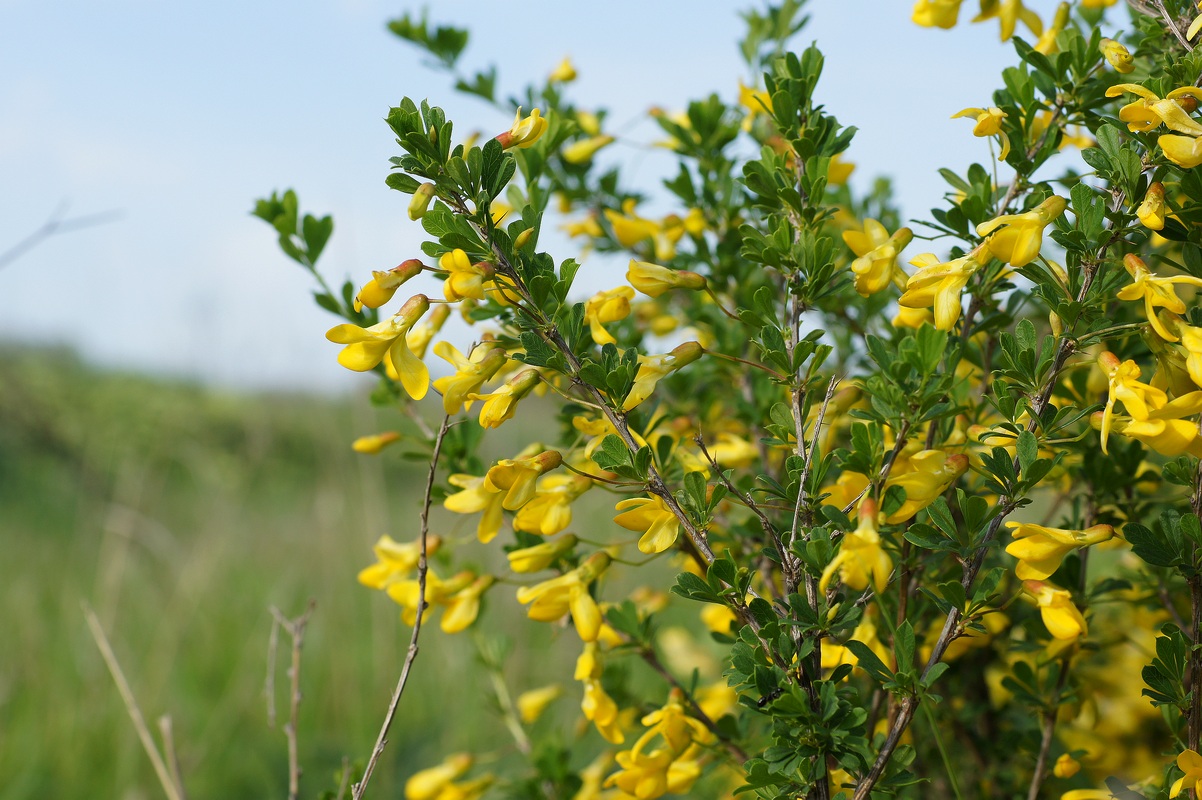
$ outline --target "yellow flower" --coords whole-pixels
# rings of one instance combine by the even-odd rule
[[[592,481],[586,477],[574,474],[562,475],[551,475],[538,480],[536,495],[520,509],[513,520],[513,526],[515,530],[549,536],[564,530],[571,524],[572,518],[571,504],[592,486]]]
[[[1164,392],[1150,385],[1139,381],[1140,367],[1132,360],[1121,362],[1108,350],[1098,356],[1097,363],[1107,378],[1109,387],[1108,397],[1101,422],[1101,445],[1103,453],[1107,453],[1107,441],[1112,422],[1114,404],[1121,401],[1130,415],[1137,420],[1148,420],[1151,409],[1165,406],[1168,398]]]
[[[507,556],[511,570],[517,573],[527,573],[540,571],[546,569],[563,555],[573,549],[578,542],[577,537],[571,534],[567,534],[555,540],[533,546],[510,551]]]
[[[622,247],[631,248],[659,234],[661,227],[658,222],[638,216],[634,212],[636,201],[628,198],[623,204],[621,212],[605,208],[604,215],[611,225],[614,236]]]
[[[1151,230],[1159,231],[1164,228],[1166,217],[1165,193],[1163,184],[1159,182],[1154,182],[1149,187],[1142,202],[1136,210],[1137,216],[1142,224]]]
[[[447,361],[457,370],[454,374],[433,380],[433,388],[442,394],[445,414],[453,414],[460,409],[469,410],[473,400],[469,397],[478,391],[486,381],[493,377],[507,361],[503,348],[486,343],[478,345],[471,351],[471,357],[466,357],[456,348],[447,341],[439,341],[434,348],[435,354]]]
[[[856,591],[861,591],[872,585],[877,594],[883,593],[893,566],[892,560],[882,547],[877,524],[877,503],[871,498],[867,497],[860,503],[857,529],[846,533],[842,539],[838,553],[823,571],[819,585],[819,591],[824,593],[837,570],[843,584]]]
[[[1099,50],[1107,62],[1120,74],[1128,74],[1134,70],[1133,58],[1128,49],[1119,42],[1105,37],[1100,40]]]
[[[593,340],[597,345],[616,344],[616,340],[604,327],[605,323],[616,322],[626,318],[631,312],[630,301],[634,298],[635,290],[628,286],[621,286],[611,290],[599,292],[585,302],[585,316]]]
[[[516,700],[516,704],[521,720],[527,724],[532,724],[538,719],[549,705],[561,696],[563,692],[562,687],[557,684],[553,684],[521,693]]]
[[[732,626],[736,624],[738,618],[729,607],[712,604],[706,604],[700,612],[701,622],[712,632],[722,634],[729,634]]]
[[[627,275],[628,282],[637,290],[651,297],[658,297],[673,289],[679,288],[693,290],[706,289],[707,283],[704,277],[694,272],[673,270],[652,263],[632,259],[629,264]]]
[[[495,781],[494,776],[487,774],[466,782],[448,784],[439,794],[435,800],[479,800],[487,791]]]
[[[557,450],[545,450],[534,455],[517,459],[502,459],[490,468],[486,476],[486,484],[498,490],[507,492],[502,504],[503,509],[513,511],[518,510],[533,498],[536,492],[536,482],[539,477],[559,467],[562,463],[562,456]]]
[[[394,431],[390,431],[377,434],[357,438],[352,444],[352,449],[356,452],[367,454],[378,454],[383,448],[400,440],[402,435]]]
[[[906,490],[906,499],[900,508],[888,515],[884,521],[888,524],[897,524],[908,520],[944,493],[968,469],[968,457],[962,454],[949,455],[941,450],[923,450],[910,456],[903,472],[896,464],[884,488],[899,486]]]
[[[490,575],[484,575],[479,577],[468,586],[441,601],[447,605],[440,622],[441,631],[450,634],[461,632],[474,623],[478,615],[481,595],[494,584],[496,579]]]
[[[983,138],[997,135],[1002,148],[998,159],[1004,161],[1009,153],[1010,147],[1009,138],[1002,128],[1002,120],[1007,116],[1000,108],[994,107],[987,109],[970,107],[962,110],[952,115],[952,119],[970,116],[976,118],[972,135]]]
[[[1079,772],[1081,766],[1079,761],[1075,760],[1069,753],[1063,753],[1057,760],[1054,766],[1053,771],[1054,776],[1061,779],[1071,778]]]
[[[1052,195],[1032,210],[1021,214],[1000,216],[976,226],[978,235],[988,237],[985,243],[993,256],[1017,268],[1027,265],[1038,256],[1042,243],[1043,229],[1064,212],[1067,202],[1063,197]]]
[[[679,345],[666,355],[638,356],[639,367],[632,389],[625,399],[622,407],[623,411],[628,412],[637,406],[653,393],[659,381],[676,371],[700,358],[704,351],[699,343],[692,341]]]
[[[950,29],[956,24],[962,0],[918,0],[913,7],[912,20],[915,24],[926,27],[938,27],[944,29]]]
[[[1042,34],[1043,26],[1039,17],[1032,11],[1024,7],[1021,0],[981,0],[981,13],[971,21],[979,22],[995,17],[999,19],[1001,41],[1007,41],[1012,37],[1018,21],[1022,21],[1037,38]]]
[[[468,587],[478,578],[472,571],[464,571],[444,581],[431,569],[427,574],[425,598],[427,607],[423,615],[423,621],[429,612],[431,604],[444,602],[447,598]],[[420,583],[417,579],[395,580],[385,587],[385,591],[392,600],[402,607],[402,619],[407,626],[415,624],[421,591]]]
[[[1030,523],[1006,522],[1007,527],[1012,529],[1013,542],[1005,548],[1006,552],[1017,559],[1016,574],[1020,580],[1042,580],[1051,576],[1060,566],[1064,557],[1071,551],[1106,541],[1114,536],[1114,529],[1108,525],[1096,525],[1083,530],[1070,530],[1047,527]]]
[[[898,311],[891,321],[892,326],[899,328],[921,328],[923,324],[935,325],[934,314],[930,308],[910,308],[899,305]]]
[[[346,345],[338,356],[339,363],[350,370],[363,372],[374,369],[385,357],[389,359],[408,395],[416,400],[422,399],[428,390],[429,374],[425,365],[408,347],[406,336],[410,329],[429,308],[429,298],[419,294],[409,299],[394,316],[368,328],[345,323],[330,329],[325,335],[329,341]]]
[[[724,468],[743,468],[751,465],[760,459],[760,454],[758,448],[747,440],[728,432],[718,433],[717,441],[707,449],[715,461]]]
[[[1157,335],[1169,342],[1176,342],[1179,338],[1170,332],[1156,314],[1156,308],[1164,308],[1175,314],[1183,314],[1187,310],[1184,303],[1177,295],[1173,285],[1180,284],[1202,286],[1202,279],[1190,276],[1156,277],[1148,268],[1144,261],[1134,254],[1127,254],[1124,258],[1124,266],[1133,279],[1132,283],[1119,291],[1116,296],[1122,300],[1131,301],[1143,299],[1148,322]]]
[[[857,166],[853,163],[842,160],[842,154],[837,154],[831,157],[828,167],[827,176],[828,185],[839,186],[845,185]]]
[[[890,649],[878,638],[875,607],[868,607],[849,639],[865,644],[885,663],[889,663],[891,656]],[[823,646],[821,668],[832,670],[845,663],[855,666],[858,662],[857,657],[844,645],[833,641]]]
[[[466,514],[483,513],[477,529],[477,537],[482,544],[492,540],[500,530],[503,518],[502,507],[504,496],[501,490],[491,485],[486,478],[462,474],[455,474],[448,477],[448,483],[463,490],[450,495],[444,500],[444,507],[453,513]]]
[[[1173,134],[1166,134],[1158,137],[1158,143],[1167,158],[1176,165],[1186,169],[1191,169],[1202,163],[1202,138]]]
[[[886,228],[875,219],[865,219],[862,231],[849,230],[842,233],[842,238],[858,257],[851,263],[851,269],[854,274],[854,285],[857,292],[866,297],[883,290],[900,272],[896,262],[897,257],[912,239],[912,231],[904,226],[890,236]]]
[[[599,800],[602,796],[602,787],[604,779],[613,761],[613,754],[607,750],[601,752],[597,757],[580,771],[581,788],[572,796],[571,800]],[[620,739],[613,743],[622,743]]]
[[[1056,39],[1059,33],[1063,31],[1069,20],[1071,7],[1069,2],[1061,2],[1058,6],[1051,25],[1039,37],[1033,49],[1047,56],[1055,54],[1058,50]]]
[[[565,83],[573,81],[577,78],[577,72],[569,57],[565,57],[556,68],[552,71],[548,77],[548,82],[559,83]]]
[[[1177,765],[1185,774],[1174,783],[1170,790],[1169,797],[1176,797],[1184,789],[1188,789],[1198,793],[1202,793],[1202,757],[1196,751],[1188,749],[1178,755],[1176,761]]]
[[[444,297],[450,302],[457,302],[465,298],[480,300],[485,299],[484,282],[493,278],[494,267],[486,262],[472,264],[464,250],[457,248],[441,256],[439,262],[439,270],[449,273],[443,284]]]
[[[584,642],[596,642],[603,620],[599,607],[589,592],[589,585],[608,569],[612,559],[606,552],[602,551],[593,554],[578,567],[567,573],[532,586],[519,588],[517,592],[518,602],[524,605],[529,604],[528,617],[535,621],[554,622],[570,612],[577,632]]]
[[[581,706],[582,711],[586,718],[592,721],[603,738],[614,744],[619,744],[625,741],[621,729],[618,707],[611,697],[607,694],[597,678],[584,679],[584,695]]]
[[[1191,86],[1171,90],[1164,99],[1138,84],[1118,84],[1107,89],[1106,97],[1115,97],[1127,93],[1136,94],[1140,99],[1126,105],[1119,111],[1119,119],[1127,124],[1131,132],[1144,132],[1152,130],[1163,124],[1171,130],[1196,136],[1202,135],[1202,126],[1188,114],[1194,110],[1202,98],[1202,89]]]
[[[417,772],[405,783],[405,800],[435,800],[445,787],[468,771],[475,760],[469,753],[458,753],[447,757],[440,765]]]
[[[1048,631],[1054,638],[1064,640],[1087,636],[1087,624],[1079,609],[1072,602],[1070,593],[1045,582],[1024,580],[1024,589],[1033,596],[1039,608],[1043,622]]]
[[[417,259],[409,259],[389,271],[373,271],[373,278],[360,289],[354,300],[354,308],[356,312],[361,311],[363,307],[378,308],[389,301],[401,285],[421,272],[425,266]]]
[[[534,144],[546,130],[548,126],[547,119],[540,117],[540,109],[534,108],[530,115],[523,119],[520,106],[515,115],[515,120],[510,130],[502,133],[495,137],[504,149],[518,148],[523,149],[528,148]]]
[[[1108,423],[1107,433],[1112,431],[1139,441],[1157,453],[1170,458],[1188,453],[1196,457],[1202,457],[1202,433],[1197,422],[1180,418],[1184,416],[1192,416],[1202,410],[1202,393],[1193,392],[1150,411],[1148,419],[1140,420],[1125,416],[1113,415],[1107,420],[1104,412],[1095,412],[1089,421],[1095,429],[1102,430],[1103,423]]]
[[[1186,36],[1187,40],[1192,40],[1198,34],[1199,30],[1202,30],[1202,14],[1199,14],[1191,23],[1187,31]],[[1202,6],[1198,8],[1202,11]]]
[[[906,290],[898,300],[900,306],[913,309],[933,308],[936,328],[947,331],[953,329],[961,313],[961,293],[971,276],[988,262],[989,249],[983,244],[964,256],[946,263],[940,263],[937,257],[932,254],[921,254],[908,262],[921,269],[907,280]]]
[[[644,532],[638,543],[638,547],[641,552],[649,554],[660,553],[670,548],[675,542],[679,534],[679,520],[659,495],[653,495],[646,498],[630,498],[617,502],[615,509],[620,512],[613,521],[624,529]]]
[[[421,545],[420,540],[403,544],[397,542],[387,535],[382,535],[373,547],[373,551],[377,559],[377,563],[363,569],[358,573],[358,581],[369,588],[383,590],[393,583],[406,577],[417,568],[420,559]],[[427,554],[432,555],[438,551],[442,538],[430,534],[427,538]]]
[[[479,423],[483,428],[496,428],[513,417],[518,402],[533,390],[540,380],[539,372],[535,369],[525,369],[510,378],[494,392],[486,394],[469,393],[468,397],[472,400],[483,400],[484,404],[480,412]]]
[[[594,239],[604,237],[604,231],[600,226],[594,214],[590,214],[582,220],[575,222],[565,223],[560,227],[571,237],[583,236]]]
[[[562,150],[563,160],[573,164],[581,164],[590,161],[598,151],[615,141],[615,137],[608,135],[597,135],[577,141]]]

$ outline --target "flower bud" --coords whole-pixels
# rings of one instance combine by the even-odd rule
[[[515,250],[520,250],[529,242],[533,234],[534,228],[528,228],[517,235],[513,242]]]
[[[1049,322],[1052,334],[1058,338],[1062,336],[1064,329],[1063,321],[1055,311],[1051,311],[1049,314]]]
[[[408,208],[408,215],[411,220],[417,220],[423,217],[427,211],[431,201],[435,193],[435,184],[428,182],[424,183],[415,191]]]
[[[1063,753],[1057,760],[1053,769],[1054,776],[1061,779],[1067,779],[1072,777],[1078,773],[1082,765],[1068,753]]]
[[[1133,57],[1125,46],[1114,40],[1107,38],[1102,38],[1099,45],[1099,50],[1105,59],[1115,71],[1121,74],[1128,74],[1134,70]]]
[[[356,439],[352,444],[352,449],[357,452],[365,454],[377,454],[385,447],[400,440],[402,435],[394,431],[389,431],[378,434],[361,437]]]

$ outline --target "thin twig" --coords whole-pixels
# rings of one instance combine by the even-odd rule
[[[273,629],[282,628],[289,634],[291,642],[291,659],[288,675],[290,679],[290,712],[289,721],[284,728],[288,748],[289,768],[289,800],[299,800],[299,783],[302,772],[299,762],[298,734],[299,708],[302,697],[300,689],[300,671],[305,629],[310,617],[315,609],[315,601],[310,599],[305,612],[294,619],[288,619],[274,606],[270,608],[274,623]]]
[[[1053,740],[1060,700],[1069,672],[1069,661],[1066,657],[1060,664],[1060,670],[1051,703],[1044,713],[1044,723],[1042,733],[1040,749],[1026,800],[1037,800],[1043,783],[1046,778],[1050,751]]]
[[[120,211],[108,211],[70,219],[64,219],[68,204],[64,201],[45,223],[33,232],[7,250],[0,254],[0,270],[7,266],[29,250],[52,236],[106,223],[120,217]]]
[[[341,774],[339,787],[335,796],[335,800],[343,800],[349,787],[350,775],[351,771],[349,757],[343,755]]]
[[[85,602],[82,607],[88,626],[112,677],[145,751],[150,760],[161,785],[169,800],[183,800],[159,751],[108,639],[99,620],[89,605]]]
[[[280,625],[273,615],[271,630],[269,634],[266,664],[265,690],[268,727],[273,729],[276,725],[275,686],[275,675]]]
[[[1154,3],[1162,18],[1168,28],[1187,51],[1191,52],[1195,49],[1184,36],[1176,23],[1171,17],[1166,8],[1162,0],[1154,0]]]
[[[400,699],[407,683],[410,672],[419,650],[418,645],[426,603],[426,592],[428,569],[428,523],[434,482],[443,442],[451,421],[451,415],[445,415],[436,436],[428,471],[420,517],[420,553],[418,565],[418,579],[419,591],[416,617],[408,648],[397,684],[395,688],[376,742],[361,779],[351,789],[353,800],[361,800],[379,759],[387,742],[387,736],[395,716]]]
[[[170,715],[164,715],[159,718],[158,723],[166,761],[170,775],[181,800],[187,800],[187,795],[184,786],[180,767],[174,741],[172,720]]]

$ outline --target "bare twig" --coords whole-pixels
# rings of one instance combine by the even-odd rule
[[[343,755],[341,774],[339,787],[335,796],[335,800],[343,800],[349,787],[350,773],[350,764],[349,757]]]
[[[278,648],[279,632],[280,625],[273,615],[271,630],[269,635],[266,665],[265,690],[268,726],[273,729],[276,725],[275,684],[276,657]]]
[[[181,800],[187,800],[187,796],[182,779],[182,774],[179,763],[174,741],[172,720],[170,715],[164,715],[159,718],[158,723],[168,770]]]
[[[289,763],[289,800],[299,800],[299,782],[302,772],[299,762],[298,731],[299,705],[302,699],[300,688],[300,670],[305,628],[315,608],[315,601],[311,599],[304,613],[293,619],[288,619],[275,607],[269,608],[273,618],[273,635],[277,628],[282,628],[288,633],[291,640],[291,659],[288,675],[290,679],[290,712],[289,721],[283,729],[287,740]]]
[[[173,779],[154,740],[108,639],[99,620],[89,605],[85,602],[83,606],[84,615],[92,635],[114,681],[145,751],[150,760],[161,785],[169,800],[183,800],[178,787]]]
[[[0,253],[0,269],[4,268],[41,242],[55,235],[107,223],[120,217],[120,212],[108,211],[70,219],[64,219],[68,204],[64,201],[43,225],[4,252]]]
[[[418,565],[418,579],[419,591],[416,617],[408,648],[397,684],[395,688],[376,742],[361,779],[351,788],[352,800],[361,800],[379,759],[387,742],[387,736],[395,716],[400,699],[408,680],[411,669],[419,651],[418,644],[426,603],[426,590],[428,570],[428,523],[434,482],[443,442],[451,421],[450,415],[445,415],[436,436],[429,466],[420,516],[420,555]]]
[[[1179,42],[1185,47],[1188,52],[1192,52],[1194,48],[1184,36],[1180,30],[1176,22],[1168,12],[1162,0],[1153,0],[1155,6],[1163,20],[1166,26]]]
[[[1044,722],[1040,748],[1030,786],[1028,791],[1027,800],[1037,800],[1043,783],[1046,778],[1048,767],[1048,760],[1053,739],[1060,701],[1070,668],[1069,659],[1065,658],[1060,665],[1060,670],[1051,703],[1044,713]]]

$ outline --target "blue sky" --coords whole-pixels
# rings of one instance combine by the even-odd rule
[[[0,0],[0,252],[42,224],[64,199],[74,216],[117,209],[115,222],[52,238],[0,271],[0,339],[68,343],[96,363],[198,377],[225,385],[342,388],[358,385],[335,361],[337,347],[322,338],[333,319],[311,305],[306,276],[279,253],[267,226],[247,214],[256,196],[294,186],[307,210],[335,214],[336,232],[321,262],[331,280],[362,279],[418,253],[423,231],[405,217],[406,199],[382,183],[396,146],[382,118],[402,97],[427,98],[447,109],[460,132],[504,130],[512,118],[452,91],[447,77],[424,66],[418,51],[385,31],[385,21],[416,5],[358,0],[280,3]],[[514,92],[570,54],[581,76],[570,91],[584,106],[606,106],[624,141],[610,151],[633,166],[627,180],[652,191],[672,166],[670,157],[640,147],[660,137],[654,125],[640,121],[651,105],[674,109],[711,91],[733,100],[739,79],[751,80],[736,49],[740,4],[665,1],[491,3],[448,0],[432,4],[432,19],[469,26],[475,35],[461,63],[469,70],[497,63],[503,93]],[[951,114],[966,106],[986,105],[1014,51],[998,42],[996,22],[967,26],[970,2],[956,31],[921,29],[909,22],[911,3],[900,0],[813,0],[798,47],[817,39],[828,61],[819,96],[842,123],[861,128],[848,156],[859,165],[852,181],[864,187],[878,173],[894,176],[906,214],[922,218],[946,188],[935,170],[988,159],[988,145]],[[587,285],[601,288],[621,266],[593,259],[582,273]],[[574,255],[569,242],[548,239],[558,260]],[[1028,2],[1047,20],[1055,3]]]

